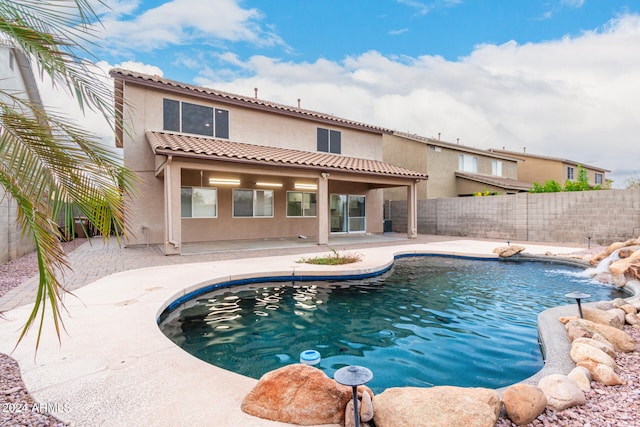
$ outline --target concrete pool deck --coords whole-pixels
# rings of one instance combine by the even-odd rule
[[[440,254],[494,258],[493,249],[505,245],[505,241],[446,239],[397,240],[384,246],[368,242],[372,247],[346,247],[338,249],[361,254],[362,262],[342,266],[322,266],[296,263],[303,257],[310,257],[327,252],[327,248],[303,246],[288,254],[273,256],[257,256],[252,252],[239,252],[231,258],[198,263],[208,255],[173,257],[165,257],[152,248],[141,251],[111,248],[112,255],[105,255],[100,240],[88,249],[85,244],[77,249],[82,264],[75,266],[77,275],[81,269],[100,268],[100,263],[111,262],[120,255],[126,260],[118,261],[132,268],[102,277],[75,290],[65,297],[64,330],[59,343],[50,321],[45,321],[43,337],[35,361],[34,356],[36,330],[32,330],[21,344],[13,350],[22,326],[33,305],[22,305],[4,313],[5,319],[0,318],[0,352],[10,354],[19,363],[25,385],[35,400],[53,407],[52,415],[77,426],[93,425],[114,426],[152,425],[283,426],[287,424],[260,419],[243,413],[240,408],[241,402],[257,381],[208,364],[183,351],[162,334],[156,323],[158,316],[169,303],[192,290],[217,282],[262,276],[366,274],[379,271],[393,263],[394,256],[405,254]],[[529,254],[567,254],[579,251],[585,247],[521,243]],[[16,296],[20,292],[0,298],[0,306]],[[111,270],[121,269],[112,265]]]

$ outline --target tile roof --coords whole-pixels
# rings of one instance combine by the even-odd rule
[[[458,171],[454,173],[458,177],[485,184],[494,186],[506,189],[523,191],[527,191],[533,187],[533,185],[529,183],[508,178],[465,172]]]
[[[266,164],[278,166],[288,166],[319,169],[332,169],[347,172],[396,177],[404,177],[424,180],[428,178],[425,174],[379,161],[319,152],[314,152],[249,144],[196,136],[190,136],[165,132],[151,131],[146,131],[145,136],[153,151],[157,154],[191,157],[213,160]]]
[[[275,113],[289,115],[341,126],[359,129],[379,134],[392,132],[391,130],[327,114],[263,100],[256,97],[249,97],[176,81],[153,75],[149,75],[119,68],[110,69],[110,74],[113,78],[143,85],[161,88],[195,96],[199,96],[223,103],[258,109]]]
[[[554,157],[541,155],[532,154],[528,153],[505,150],[491,148],[488,150],[493,152],[507,155],[519,158],[525,161],[529,158],[548,160],[585,167],[584,168],[602,172],[611,172],[611,171],[600,167],[594,166],[568,159]]]

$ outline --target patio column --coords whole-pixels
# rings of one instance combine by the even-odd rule
[[[317,194],[317,208],[318,230],[318,245],[326,245],[329,241],[329,217],[330,219],[329,206],[328,181],[329,173],[322,173],[318,179]]]
[[[413,239],[417,238],[417,195],[416,182],[412,182],[407,188],[407,236],[409,239]]]
[[[179,166],[175,165],[172,160],[172,156],[168,156],[165,171],[164,183],[165,227],[164,251],[165,255],[171,255],[180,254],[181,230],[181,226],[180,189],[181,185],[180,170]]]

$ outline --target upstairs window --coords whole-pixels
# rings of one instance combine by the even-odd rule
[[[229,112],[226,110],[195,104],[168,99],[163,99],[163,130],[188,133],[213,137],[229,139]]]
[[[502,161],[496,160],[492,160],[492,175],[495,176],[502,176]]]
[[[477,157],[468,155],[460,154],[459,157],[459,165],[458,169],[461,171],[474,173],[478,173],[478,166]]]
[[[322,128],[317,128],[317,151],[337,154],[341,154],[341,132]]]
[[[567,166],[567,179],[569,180],[573,180],[574,178],[574,168],[569,166],[568,168]]]

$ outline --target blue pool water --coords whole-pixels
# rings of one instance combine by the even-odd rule
[[[440,257],[412,257],[398,259],[390,271],[380,276],[365,280],[261,283],[217,290],[189,301],[161,316],[160,326],[164,333],[184,350],[209,363],[255,378],[285,365],[299,362],[300,352],[316,349],[321,355],[319,367],[331,377],[336,370],[346,365],[362,365],[372,370],[375,378],[368,384],[376,393],[390,387],[448,385],[497,388],[520,381],[536,373],[544,365],[538,344],[537,315],[548,307],[576,303],[563,296],[577,289],[592,295],[591,302],[629,296],[618,289],[580,277],[581,268],[540,262],[506,262]]]

